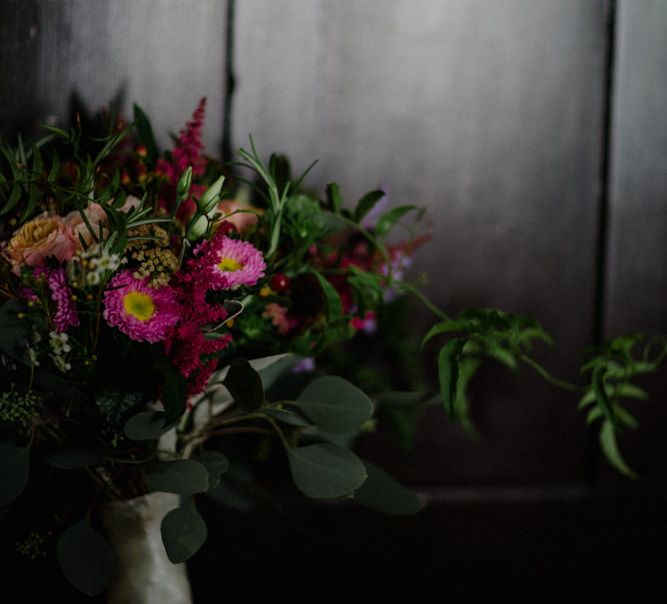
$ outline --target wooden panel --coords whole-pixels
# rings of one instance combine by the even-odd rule
[[[667,334],[667,121],[664,116],[667,105],[667,3],[660,0],[637,2],[622,0],[618,9],[617,44],[611,145],[610,224],[606,329],[608,337],[641,331]],[[667,386],[667,371],[663,368],[662,373],[649,382],[652,398],[651,402],[635,407],[642,426],[637,435],[629,435],[622,443],[635,466],[653,483],[661,477],[663,490],[667,485],[667,449],[664,436],[667,431],[667,410],[664,405]]]
[[[572,378],[582,350],[589,344],[592,322],[596,207],[602,118],[605,29],[603,3],[596,0],[538,1],[440,0],[353,2],[243,0],[239,2],[236,39],[238,90],[235,106],[235,141],[243,145],[250,131],[263,151],[281,150],[290,154],[301,169],[315,156],[321,160],[309,181],[319,186],[335,178],[352,201],[382,180],[389,188],[394,201],[422,204],[429,208],[434,241],[422,252],[417,268],[433,275],[427,289],[436,302],[454,312],[464,304],[497,305],[509,311],[535,313],[555,336],[559,347],[550,355],[554,371]],[[575,400],[531,379],[515,379],[491,370],[475,409],[483,436],[476,445],[457,429],[448,427],[439,414],[427,419],[420,446],[404,469],[414,482],[568,481],[582,476],[585,437]],[[398,465],[400,456],[384,451],[383,457]]]
[[[156,134],[163,143],[168,142],[167,129],[177,131],[193,112],[200,97],[207,96],[209,103],[206,140],[211,152],[217,156],[222,127],[225,2],[214,0],[77,0],[26,2],[22,0],[4,0],[2,10],[3,51],[1,88],[3,101],[13,110],[1,109],[3,133],[14,129],[19,117],[24,126],[47,121],[63,123],[67,116],[71,95],[77,94],[88,108],[97,109],[117,98],[123,98],[127,116],[131,117],[131,102],[138,102],[154,117]]]

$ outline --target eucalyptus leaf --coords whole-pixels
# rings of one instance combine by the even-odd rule
[[[150,440],[156,440],[171,428],[171,425],[166,422],[166,417],[163,411],[144,411],[133,416],[125,423],[124,430],[125,435],[131,440],[139,441]]]
[[[299,406],[309,418],[325,432],[340,433],[356,428],[370,419],[373,413],[373,404],[366,394],[349,382],[337,376],[323,376],[312,381],[304,390],[298,398]]]
[[[348,450],[332,443],[322,443],[291,449],[288,454],[289,465],[293,479],[297,487],[307,496],[316,499],[331,499],[346,496],[360,487],[367,477],[366,469],[358,457]]]
[[[210,489],[215,487],[219,484],[221,474],[225,473],[229,467],[229,460],[225,455],[217,451],[203,450],[198,453],[194,459],[203,465],[206,469],[208,473],[208,488]]]
[[[207,527],[192,501],[169,512],[163,519],[161,525],[161,534],[166,553],[170,561],[175,564],[184,562],[197,552],[207,538]]]
[[[165,419],[167,423],[175,423],[180,419],[186,408],[187,398],[187,384],[186,380],[180,372],[174,366],[167,362],[155,364],[156,369],[162,374],[164,385],[162,399],[165,412]]]
[[[264,390],[261,378],[257,371],[253,369],[248,360],[241,358],[237,358],[230,364],[229,369],[223,383],[238,405],[245,411],[253,411],[261,407],[264,401]]]
[[[354,493],[354,499],[362,505],[371,509],[388,514],[405,515],[415,514],[423,507],[416,494],[401,484],[385,471],[367,460],[363,460],[368,474],[367,480]]]
[[[6,442],[0,442],[0,505],[7,505],[19,496],[24,489],[28,481],[30,466],[29,462],[30,452],[30,447],[18,447]]]
[[[158,491],[182,494],[194,494],[204,492],[209,488],[209,473],[206,467],[201,463],[192,459],[182,459],[173,461],[156,462],[150,466],[145,475],[145,481],[147,488],[151,491]]]
[[[87,518],[65,529],[57,544],[57,558],[64,573],[68,580],[78,589],[89,596],[94,596],[103,592],[110,583],[114,575],[116,563],[111,546],[102,535],[93,528]]]

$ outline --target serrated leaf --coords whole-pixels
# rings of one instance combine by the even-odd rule
[[[68,580],[78,589],[89,596],[94,596],[103,592],[110,583],[114,575],[116,561],[111,547],[104,537],[94,529],[88,520],[84,519],[66,529],[58,541],[57,550],[57,558],[64,573]]]
[[[296,485],[306,496],[317,499],[332,499],[348,495],[360,487],[367,477],[366,469],[360,459],[348,450],[332,443],[323,443],[296,448],[289,450],[288,457],[291,474]]]
[[[613,467],[626,476],[630,478],[638,478],[637,474],[628,466],[619,451],[614,426],[610,421],[605,420],[600,430],[599,438],[602,450],[606,457]]]
[[[209,486],[209,473],[203,464],[191,459],[183,459],[172,461],[158,462],[151,464],[145,475],[145,481],[147,488],[151,491],[160,491],[187,495],[205,492]]]
[[[408,515],[415,514],[423,507],[415,493],[401,484],[385,471],[371,462],[364,460],[363,462],[366,468],[368,477],[361,487],[354,492],[354,499],[363,506],[383,513],[399,515]]]
[[[167,424],[164,412],[156,411],[144,411],[133,416],[125,423],[124,430],[125,435],[131,440],[139,441],[150,440],[156,440],[171,428],[171,424]]]
[[[354,212],[354,218],[356,222],[360,222],[386,194],[383,190],[374,190],[364,195],[358,202]]]
[[[326,185],[325,193],[326,193],[328,204],[332,211],[336,214],[340,213],[342,206],[342,197],[338,183],[330,183]]]
[[[99,453],[89,449],[66,449],[48,456],[46,459],[49,464],[60,469],[77,469],[92,466],[99,462],[100,458]]]
[[[606,386],[604,380],[604,370],[601,366],[594,370],[592,377],[592,388],[597,405],[599,406],[607,420],[613,424],[615,421],[613,410],[606,391]]]
[[[343,312],[343,304],[339,294],[335,288],[320,272],[312,270],[312,272],[318,280],[321,288],[324,295],[328,320],[333,323],[341,319]]]
[[[209,489],[216,487],[219,483],[221,474],[225,473],[229,467],[229,460],[225,455],[217,451],[203,450],[198,453],[194,459],[204,465],[208,473]]]
[[[359,389],[349,382],[337,376],[324,376],[311,381],[298,398],[297,402],[306,415],[323,431],[338,434],[357,428],[370,419],[373,413],[373,406],[371,400]]]
[[[151,123],[148,117],[139,105],[134,104],[133,109],[135,126],[137,130],[138,139],[146,148],[148,157],[153,163],[158,159],[159,151],[155,139]]]
[[[30,447],[17,447],[9,443],[4,442],[0,442],[0,506],[9,504],[19,496],[24,489],[28,481],[30,466]]]
[[[456,413],[457,394],[459,375],[459,357],[467,340],[457,338],[449,341],[440,350],[438,361],[438,374],[439,378],[441,399],[446,410],[450,417],[455,417]]]
[[[451,320],[443,321],[435,325],[426,333],[421,342],[421,346],[423,346],[434,337],[443,333],[468,332],[471,325],[470,321],[460,320]]]
[[[229,369],[223,383],[239,406],[246,411],[253,411],[259,408],[265,401],[264,390],[261,378],[258,373],[245,358],[237,358],[230,364]]]
[[[377,235],[381,237],[387,234],[394,224],[400,220],[403,216],[412,211],[418,209],[415,205],[403,205],[391,209],[380,217],[376,225],[374,230]]]
[[[161,535],[167,556],[172,563],[176,564],[184,562],[197,552],[206,540],[207,536],[207,526],[198,512],[193,502],[190,502],[169,512],[163,519],[161,525]]]

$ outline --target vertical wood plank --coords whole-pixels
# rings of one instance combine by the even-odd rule
[[[71,97],[75,92],[90,110],[95,110],[120,97],[126,115],[131,118],[131,102],[138,102],[154,118],[156,135],[163,144],[168,143],[168,130],[177,131],[189,117],[202,96],[208,97],[208,115],[205,138],[211,154],[218,155],[222,126],[225,15],[227,2],[216,0],[144,0],[138,3],[127,0],[62,0],[32,3],[21,0],[6,0],[3,4],[3,22],[13,43],[3,44],[3,98],[19,108],[23,102],[34,105],[37,110],[22,119],[34,125],[41,122],[65,122]],[[12,86],[12,78],[20,80],[22,72],[32,78],[30,88]],[[16,123],[18,109],[10,116],[2,109],[3,129]],[[29,44],[31,51],[26,57],[24,47]]]
[[[632,1],[619,0],[617,23],[617,54],[612,121],[610,198],[609,260],[607,271],[606,336],[611,337],[627,333],[645,332],[667,334],[667,120],[664,115],[667,105],[667,39],[667,4],[659,0]],[[626,434],[621,443],[631,462],[646,477],[644,482],[664,489],[667,485],[667,449],[664,436],[667,431],[667,412],[664,403],[667,386],[667,370],[663,367],[662,373],[645,383],[652,395],[650,402],[633,406],[632,410],[640,420],[641,427],[636,434]]]
[[[352,201],[382,180],[389,187],[395,202],[424,204],[429,210],[433,240],[422,253],[417,267],[432,274],[427,290],[437,303],[454,312],[466,304],[499,306],[509,311],[535,313],[558,341],[551,368],[573,378],[582,351],[589,343],[592,325],[596,206],[602,120],[605,33],[603,5],[596,1],[477,0],[353,2],[243,0],[238,6],[237,53],[238,92],[234,128],[239,145],[250,131],[263,151],[285,150],[301,169],[315,156],[321,160],[309,181],[319,186],[335,178]],[[491,371],[476,410],[483,434],[477,445],[433,415],[411,463],[411,476],[418,481],[570,480],[580,477],[584,453],[584,430],[573,399],[531,380],[526,369],[518,380]]]

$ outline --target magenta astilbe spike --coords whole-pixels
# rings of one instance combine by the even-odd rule
[[[183,172],[191,165],[193,169],[193,176],[201,176],[205,172],[206,161],[202,154],[203,148],[202,131],[206,105],[205,96],[200,102],[191,119],[180,132],[172,153],[172,161],[158,160],[158,169],[166,175],[170,184],[175,185]]]

